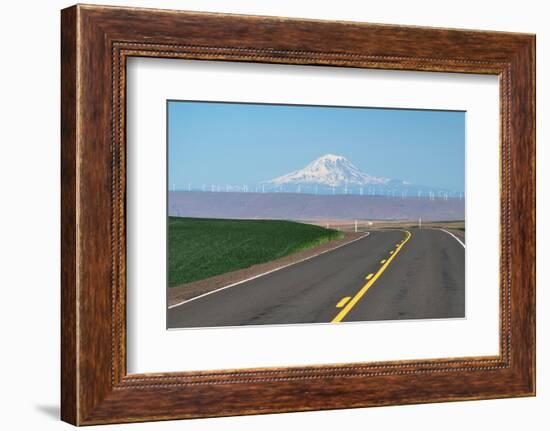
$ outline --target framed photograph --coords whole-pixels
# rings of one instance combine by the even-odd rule
[[[62,10],[62,185],[62,420],[82,425],[528,396],[535,395],[535,35],[81,5]]]

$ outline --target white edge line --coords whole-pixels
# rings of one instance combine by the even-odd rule
[[[255,276],[251,277],[205,293],[184,301],[168,306],[168,309],[172,309],[187,303],[224,290],[253,280],[264,276],[283,269],[303,262],[314,258],[326,253],[331,252],[339,248],[346,246],[369,236],[371,232],[367,232],[360,237],[348,242],[337,246],[319,253],[285,265],[268,271]]]
[[[457,236],[450,232],[442,228],[439,228],[439,230],[443,231],[455,238],[465,249],[465,246],[464,242],[461,241]]]

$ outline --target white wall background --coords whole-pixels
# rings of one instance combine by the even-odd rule
[[[2,197],[0,211],[0,311],[2,342],[0,392],[3,407],[0,422],[3,429],[70,429],[57,419],[59,406],[59,172],[59,10],[72,3],[65,1],[48,1],[4,2],[0,19],[2,58],[0,86],[0,192]],[[332,1],[278,0],[249,1],[241,0],[134,0],[113,2],[104,0],[100,3],[149,7],[361,21],[385,23],[528,32],[537,33],[538,201],[538,348],[538,397],[532,398],[273,415],[99,427],[95,429],[193,430],[324,429],[358,429],[461,430],[488,427],[501,430],[530,429],[546,429],[550,420],[550,341],[549,296],[543,289],[549,282],[550,272],[542,265],[550,260],[550,251],[545,244],[550,240],[550,210],[550,195],[544,187],[550,183],[550,170],[542,171],[550,161],[548,142],[550,108],[549,89],[550,16],[543,1],[530,0],[516,1],[407,1],[367,2],[347,0]]]

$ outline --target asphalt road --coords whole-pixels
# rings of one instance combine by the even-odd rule
[[[168,328],[207,327],[274,324],[314,323],[441,318],[457,318],[465,316],[465,247],[447,232],[436,229],[412,229],[408,231],[394,230],[374,231],[368,236],[333,251],[258,278],[188,302],[168,310]]]

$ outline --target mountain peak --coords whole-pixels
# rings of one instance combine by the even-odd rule
[[[333,154],[325,154],[317,159],[317,161],[326,160],[331,161],[348,160],[343,156]]]
[[[333,187],[352,186],[379,185],[388,183],[389,179],[380,177],[375,177],[361,171],[347,159],[343,156],[332,154],[326,154],[311,162],[304,168],[276,178],[265,183],[275,185],[317,185]]]

